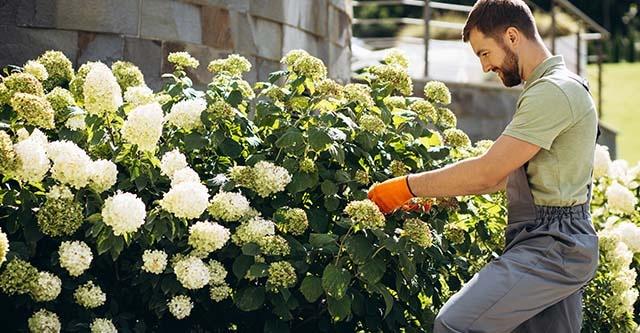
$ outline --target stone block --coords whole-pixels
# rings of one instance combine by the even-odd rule
[[[250,13],[254,16],[265,18],[278,22],[285,23],[292,26],[298,26],[301,19],[300,17],[301,11],[301,0],[252,0],[250,6]]]
[[[282,24],[259,18],[253,18],[255,33],[257,52],[258,56],[269,59],[279,61],[282,56],[283,30]]]
[[[55,28],[56,18],[56,5],[55,1],[39,0],[27,0],[23,1],[8,1],[9,8],[13,4],[17,7],[15,12],[11,13],[16,16],[10,18],[9,22],[13,21],[14,25],[28,27]]]
[[[250,7],[250,0],[181,0],[182,2],[194,4],[204,6],[209,6],[222,7],[231,10],[241,12],[245,12],[249,11]]]
[[[162,73],[168,73],[173,71],[173,65],[166,60],[169,53],[180,51],[185,51],[189,53],[201,63],[197,69],[188,69],[187,72],[196,87],[203,88],[211,81],[212,74],[207,69],[209,62],[213,60],[227,57],[231,52],[228,50],[220,50],[198,44],[174,41],[167,41],[162,43]]]
[[[137,35],[138,31],[139,2],[128,0],[55,0],[56,18],[56,27],[62,29],[117,33],[131,35]]]
[[[350,82],[351,74],[350,63],[351,53],[350,49],[345,47],[341,47],[332,43],[329,43],[330,56],[330,60],[327,64],[329,76],[335,80],[340,82],[344,84]]]
[[[350,44],[351,32],[351,23],[350,19],[347,14],[343,12],[338,10],[334,7],[330,6],[328,15],[329,19],[328,18],[329,40],[332,42],[344,47]]]
[[[144,74],[147,85],[154,90],[160,89],[162,85],[161,74],[163,58],[163,54],[161,44],[159,41],[148,40],[137,38],[128,37],[124,39],[124,59],[137,65]]]
[[[284,24],[283,29],[283,55],[290,51],[294,49],[302,49],[315,56],[318,54],[318,39],[313,35],[305,32],[297,28],[292,27]]]
[[[257,47],[254,34],[255,27],[253,27],[253,22],[247,14],[233,11],[229,12],[231,24],[231,34],[235,52],[245,54],[255,55],[257,52]]]
[[[202,43],[209,46],[220,49],[232,49],[234,47],[231,30],[231,24],[228,10],[220,7],[203,6],[201,10],[202,20]]]
[[[257,79],[259,81],[268,81],[269,77],[269,74],[282,69],[282,65],[278,61],[274,61],[267,59],[258,58],[256,65],[258,74]]]
[[[144,0],[142,3],[140,28],[140,36],[144,38],[148,38],[171,41],[182,41],[202,44],[202,29],[200,7],[195,5],[179,2],[167,0]]]
[[[101,61],[109,66],[114,62],[120,60],[124,57],[124,38],[119,35],[104,34],[100,34],[89,32],[78,32],[78,64],[82,64],[88,61]]]
[[[318,36],[325,37],[327,36],[328,12],[328,7],[327,0],[299,0],[300,19],[299,23],[299,27]]]
[[[47,50],[58,50],[62,52],[75,64],[77,56],[77,52],[78,36],[77,32],[47,29],[38,29],[4,26],[0,26],[0,60],[0,66],[12,64],[17,65],[22,65],[28,60],[35,59]]]

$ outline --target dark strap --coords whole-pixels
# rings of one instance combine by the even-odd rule
[[[590,87],[588,81],[582,77],[576,74],[569,71],[566,72],[568,72],[568,76],[578,82],[591,94]],[[601,135],[601,130],[599,124],[597,127],[597,132],[596,141]]]

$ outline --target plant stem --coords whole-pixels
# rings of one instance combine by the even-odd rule
[[[351,233],[353,229],[353,226],[352,226],[342,238],[339,245],[339,250],[338,254],[336,258],[336,266],[337,266],[343,249],[344,243],[344,242]]]

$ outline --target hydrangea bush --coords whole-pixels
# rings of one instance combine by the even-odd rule
[[[77,331],[105,332],[184,331],[242,332],[335,331],[428,331],[441,304],[503,247],[504,195],[414,200],[387,217],[365,196],[370,185],[393,176],[437,168],[463,158],[480,155],[492,145],[488,140],[472,145],[465,133],[456,128],[456,117],[447,107],[452,97],[444,84],[432,81],[425,86],[424,98],[412,97],[413,84],[406,71],[407,60],[397,51],[363,72],[358,83],[340,84],[328,78],[323,62],[301,50],[290,51],[282,60],[284,70],[272,73],[267,81],[252,86],[241,77],[252,65],[240,55],[210,62],[211,82],[204,90],[195,89],[186,72],[201,65],[185,51],[169,54],[175,72],[164,74],[165,84],[160,92],[150,90],[137,66],[120,60],[109,67],[99,62],[84,63],[76,72],[64,54],[53,50],[3,76],[0,90],[0,317],[8,329],[38,332]],[[602,288],[615,288],[620,307],[588,302],[602,316],[630,315],[629,306],[635,300],[633,284],[609,277],[598,282]],[[611,235],[609,258],[619,276],[633,276],[627,253],[617,248],[637,249],[634,239]],[[629,211],[629,199],[614,187],[600,216]]]

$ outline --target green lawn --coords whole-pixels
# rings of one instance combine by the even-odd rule
[[[617,142],[618,146],[617,152],[619,158],[626,159],[632,165],[640,161],[640,63],[622,63],[618,64],[605,64],[603,70],[603,111],[601,120],[618,132]],[[593,88],[594,97],[597,99],[597,65],[590,65],[588,69],[590,83]]]

